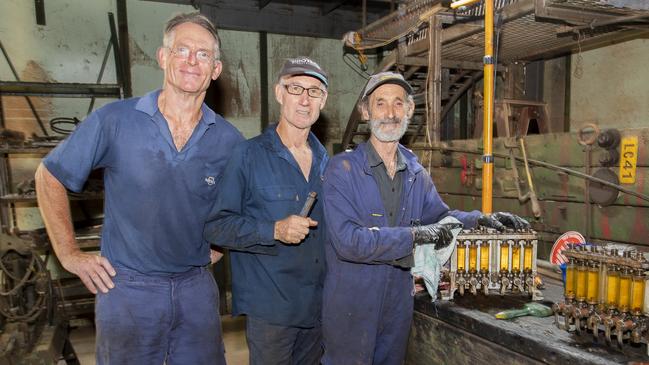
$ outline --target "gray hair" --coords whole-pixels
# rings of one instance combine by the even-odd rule
[[[370,94],[361,99],[361,100],[358,105],[358,110],[362,117],[362,114],[363,110],[367,110],[369,115],[370,111],[369,104]],[[415,106],[414,99],[413,95],[407,95],[407,98],[406,102],[409,106],[409,108],[414,108]],[[408,112],[410,111],[409,109]]]
[[[177,14],[167,22],[164,29],[163,44],[164,47],[170,47],[174,37],[174,29],[181,24],[192,23],[200,26],[209,32],[213,37],[215,41],[214,48],[215,59],[218,60],[220,57],[220,39],[218,35],[217,30],[213,23],[206,17],[197,12],[185,13]]]

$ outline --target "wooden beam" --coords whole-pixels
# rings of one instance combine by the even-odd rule
[[[429,31],[428,35],[429,45],[429,59],[428,80],[428,98],[427,102],[428,106],[427,124],[430,141],[434,144],[440,142],[441,120],[441,61],[442,43],[441,36],[442,32],[441,21],[434,14],[429,17]]]

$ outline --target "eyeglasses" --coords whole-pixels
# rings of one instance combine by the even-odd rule
[[[167,47],[174,56],[181,59],[188,59],[192,53],[192,50],[188,47],[182,46],[178,46],[173,48]],[[200,49],[193,52],[198,62],[205,63],[209,62],[213,60],[218,60],[214,56],[212,52]]]
[[[284,87],[289,94],[294,95],[302,95],[305,90],[306,90],[309,97],[316,98],[323,98],[326,93],[326,91],[316,87],[308,88],[295,84],[283,84]]]

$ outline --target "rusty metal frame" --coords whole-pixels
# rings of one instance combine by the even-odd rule
[[[596,0],[517,0],[497,9],[500,18],[502,37],[499,48],[497,71],[501,71],[510,64],[547,59],[627,41],[633,39],[649,37],[649,15],[647,11],[607,6]],[[382,41],[403,33],[408,34],[401,38],[397,47],[376,67],[375,73],[396,68],[403,72],[405,77],[414,83],[415,93],[421,93],[418,75],[427,72],[430,44],[428,28],[414,27],[421,22],[420,16],[439,2],[418,0],[406,8],[367,26],[364,30],[374,37],[368,41]],[[478,69],[482,65],[484,29],[481,21],[458,17],[459,21],[442,29],[439,42],[441,51],[441,68],[456,69]],[[356,113],[351,113],[342,140],[343,148],[354,144],[353,137],[370,134],[360,130],[363,124]],[[423,135],[423,129],[415,118],[408,133],[415,132],[408,138],[412,144]],[[438,13],[445,22],[454,17],[453,13]],[[452,107],[440,105],[437,113],[447,112]],[[430,116],[421,122],[434,120]]]

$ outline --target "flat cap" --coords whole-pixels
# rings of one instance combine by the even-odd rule
[[[385,84],[395,84],[403,87],[407,94],[410,95],[414,93],[413,89],[407,81],[403,77],[401,74],[393,72],[381,72],[371,76],[366,85],[363,94],[363,99],[369,95],[379,87]]]

